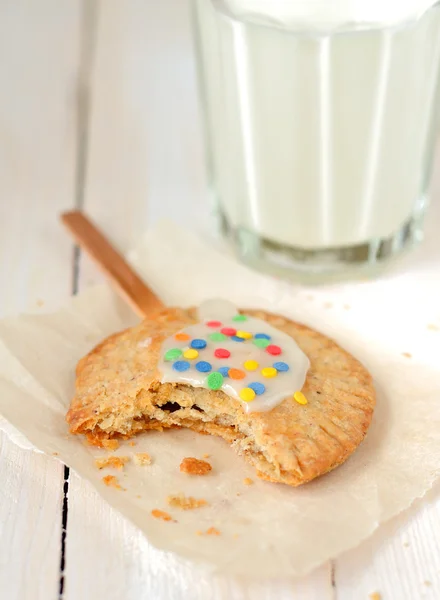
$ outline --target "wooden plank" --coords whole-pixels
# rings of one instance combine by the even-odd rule
[[[0,586],[2,597],[16,600],[57,598],[59,577],[61,522],[62,484],[62,467],[55,460],[32,451],[22,449],[9,440],[5,433],[0,432],[0,530],[1,545],[0,550]]]
[[[176,0],[121,3],[107,0],[100,5],[97,53],[93,78],[89,156],[84,208],[110,236],[120,249],[127,250],[146,228],[147,224],[171,213],[181,222],[191,223],[193,211],[204,212],[204,178],[196,113],[196,102],[187,3]],[[154,550],[133,527],[107,506],[88,485],[72,474],[69,493],[69,523],[67,543],[66,600],[100,598],[134,600],[140,597],[163,599],[167,598],[195,600],[219,599],[270,598],[275,592],[280,599],[329,600],[332,596],[330,569],[327,565],[299,583],[283,581],[245,584],[235,580],[202,575],[195,566],[182,564],[179,559]],[[80,281],[82,287],[100,279],[95,268],[88,259],[82,259]]]
[[[190,226],[203,224],[207,212],[199,130],[196,118],[197,107],[188,26],[187,3],[178,0],[134,1],[122,5],[115,0],[108,0],[100,5],[98,45],[93,84],[93,97],[85,207],[122,250],[128,249],[151,223],[164,216]],[[328,564],[300,582],[272,582],[244,583],[228,579],[208,577],[190,565],[183,565],[176,558],[156,551],[128,524],[104,504],[95,492],[73,475],[70,487],[67,581],[66,598],[136,598],[140,597],[187,599],[302,598],[357,600],[381,590],[384,600],[429,597],[430,587],[422,582],[422,576],[433,583],[438,561],[430,558],[430,554],[439,552],[430,530],[438,529],[438,506],[434,505],[403,515],[398,530],[394,523],[381,529],[373,538],[336,561],[333,574]],[[84,286],[100,279],[89,260],[82,260],[80,282]],[[411,564],[413,576],[408,574]]]
[[[87,170],[86,205],[90,214],[119,248],[125,249],[144,233],[145,225],[161,218],[173,218],[182,223],[202,223],[206,221],[206,190],[191,38],[188,0],[164,0],[160,2],[137,0],[122,3],[117,0],[105,0],[100,3],[98,46],[93,81],[89,152]]]
[[[0,78],[3,83],[0,99],[0,316],[26,310],[48,310],[71,294],[72,280],[72,247],[58,223],[56,214],[74,205],[76,137],[75,124],[76,103],[75,92],[78,56],[79,24],[79,5],[75,1],[42,0],[37,4],[26,0],[0,1]],[[52,458],[18,448],[1,432],[0,437],[0,595],[11,600],[58,598],[59,579],[63,467]]]

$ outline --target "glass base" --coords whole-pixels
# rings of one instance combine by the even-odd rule
[[[388,237],[373,239],[365,243],[351,246],[310,249],[284,245],[263,237],[256,233],[244,228],[233,228],[222,211],[219,212],[221,233],[232,242],[236,253],[241,261],[255,269],[285,278],[310,284],[349,279],[367,278],[377,276],[395,259],[418,243],[423,239],[423,225],[425,209],[417,211],[397,232]],[[426,207],[426,202],[418,204]]]

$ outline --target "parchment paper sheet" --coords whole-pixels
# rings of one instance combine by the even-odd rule
[[[105,286],[85,291],[54,315],[25,316],[0,322],[0,413],[21,436],[19,443],[29,442],[38,450],[55,456],[91,482],[107,501],[140,528],[155,546],[207,565],[217,572],[261,576],[301,575],[367,538],[381,523],[403,510],[430,488],[440,471],[440,307],[440,275],[402,274],[374,281],[308,290],[254,273],[174,226],[164,224],[149,233],[140,249],[131,256],[134,265],[167,303],[186,306],[214,296],[225,296],[240,306],[266,308],[304,322],[331,336],[354,354],[372,371],[379,397],[373,423],[365,442],[344,465],[318,480],[297,489],[258,481],[253,470],[221,440],[185,431],[150,433],[138,437],[134,447],[124,442],[115,454],[132,457],[135,452],[149,452],[154,464],[141,467],[130,461],[122,472],[106,469],[99,472],[94,463],[96,457],[108,456],[110,452],[86,446],[78,436],[69,436],[64,416],[73,393],[75,365],[78,359],[108,334],[137,322],[135,316]],[[207,477],[190,477],[179,472],[179,463],[184,456],[200,457],[209,453],[213,471]],[[179,493],[208,500],[210,506],[185,512],[166,506],[166,496]],[[177,522],[164,522],[153,518],[150,513],[155,507],[169,512]],[[124,490],[104,486],[102,476],[115,474]],[[220,536],[196,535],[213,526],[221,532]],[[242,481],[249,476],[255,483],[246,487]]]

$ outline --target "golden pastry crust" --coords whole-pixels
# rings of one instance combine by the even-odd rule
[[[198,499],[191,497],[186,497],[183,493],[178,495],[171,495],[167,497],[167,503],[171,506],[175,508],[179,508],[183,510],[193,510],[202,507],[207,506],[208,502],[204,499]]]
[[[311,365],[302,391],[308,400],[307,405],[300,405],[291,396],[269,412],[245,413],[241,402],[223,393],[181,384],[161,383],[157,367],[162,340],[196,321],[196,309],[165,308],[146,319],[135,327],[110,336],[79,361],[77,368],[76,393],[67,416],[71,433],[85,434],[90,442],[99,445],[114,437],[130,437],[144,430],[177,427],[188,427],[199,432],[222,436],[235,450],[256,467],[259,476],[265,480],[297,486],[329,471],[344,462],[362,441],[370,424],[375,403],[375,393],[371,376],[361,363],[329,338],[305,326],[283,317],[256,310],[242,311],[247,315],[259,318],[290,335],[309,358]],[[142,343],[147,338],[151,340],[148,346]]]
[[[192,457],[187,457],[182,460],[180,467],[180,471],[187,474],[192,475],[202,476],[208,474],[212,470],[212,466],[208,462],[204,460],[200,460]]]
[[[95,464],[98,469],[111,468],[115,469],[122,470],[125,465],[130,459],[129,457],[120,457],[112,456],[107,458],[99,459],[95,459]]]

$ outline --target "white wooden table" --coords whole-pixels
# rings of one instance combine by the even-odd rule
[[[89,262],[78,255],[56,219],[59,212],[78,206],[94,217],[123,251],[129,248],[149,225],[166,215],[185,225],[206,223],[208,216],[187,1],[171,0],[0,0],[0,314],[5,315],[27,310],[42,311],[56,307],[76,291],[100,279]],[[440,599],[440,502],[436,489],[405,514],[385,526],[359,548],[322,567],[303,580],[250,582],[209,577],[150,547],[137,531],[109,508],[89,486],[52,459],[17,447],[4,434],[0,434],[0,598],[7,600],[45,599],[171,600],[240,600],[244,599],[361,600],[378,591],[384,600]],[[440,174],[440,164],[437,160],[437,182]]]

